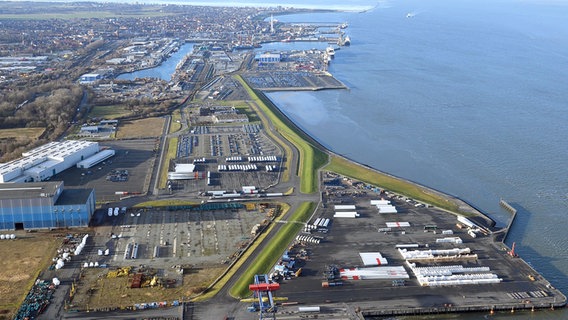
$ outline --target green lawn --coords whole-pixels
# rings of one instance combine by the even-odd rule
[[[181,119],[181,110],[179,109],[175,109],[177,110],[174,110],[171,116],[171,122],[169,130],[168,134],[169,133],[173,133],[178,131],[182,128]]]
[[[362,181],[411,198],[454,212],[459,212],[458,206],[453,202],[436,194],[429,192],[413,183],[367,168],[359,164],[354,163],[340,157],[333,156],[329,164],[323,169],[330,171]]]
[[[178,143],[178,137],[168,138],[166,146],[167,150],[166,150],[166,155],[163,160],[161,170],[159,176],[159,180],[158,189],[162,189],[166,188],[167,178],[168,169],[169,169],[170,160],[176,158]]]

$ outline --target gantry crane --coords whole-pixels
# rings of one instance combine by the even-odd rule
[[[275,315],[277,310],[272,293],[272,291],[278,290],[280,288],[280,284],[271,282],[266,274],[262,275],[254,275],[254,284],[249,284],[249,290],[253,291],[255,302],[249,308],[250,312],[258,311],[260,320],[272,317],[273,319],[277,319]]]

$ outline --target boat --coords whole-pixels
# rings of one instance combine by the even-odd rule
[[[333,58],[335,54],[335,49],[332,47],[330,46],[326,48],[326,54],[327,54],[329,58]]]
[[[350,38],[351,37],[347,36],[343,39],[343,45],[346,46],[350,46],[351,42],[350,44]]]

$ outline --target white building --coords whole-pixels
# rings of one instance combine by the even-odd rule
[[[102,79],[102,76],[99,74],[92,73],[88,74],[85,74],[80,77],[79,82],[79,83],[84,84],[90,84]]]
[[[276,63],[281,61],[281,54],[279,53],[272,53],[269,52],[265,53],[259,53],[255,56],[255,60],[261,63]]]
[[[92,156],[99,152],[99,146],[97,142],[69,140],[61,142],[52,142],[23,153],[21,158],[6,163],[0,164],[0,183],[13,182],[37,182],[47,180],[53,176],[73,166],[79,162]]]

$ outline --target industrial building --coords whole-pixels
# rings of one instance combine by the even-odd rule
[[[90,168],[99,163],[106,160],[115,155],[115,151],[110,149],[106,149],[108,150],[103,150],[86,159],[81,161],[76,164],[77,168],[80,168],[85,169]]]
[[[64,184],[61,180],[56,182],[41,182],[0,184],[0,230],[11,230],[57,228],[87,226],[95,209],[95,194],[94,189],[72,189],[64,190]]]
[[[260,63],[276,63],[281,61],[281,54],[279,53],[273,53],[268,52],[264,53],[259,53],[258,52],[254,59]]]
[[[102,79],[102,76],[100,74],[88,73],[90,74],[85,74],[80,77],[79,83],[84,84],[90,84]]]
[[[69,140],[61,142],[52,142],[23,153],[21,158],[6,163],[0,164],[0,183],[7,183],[36,182],[48,180],[53,176],[75,165],[81,161],[85,160],[98,154],[100,149],[97,142]]]

